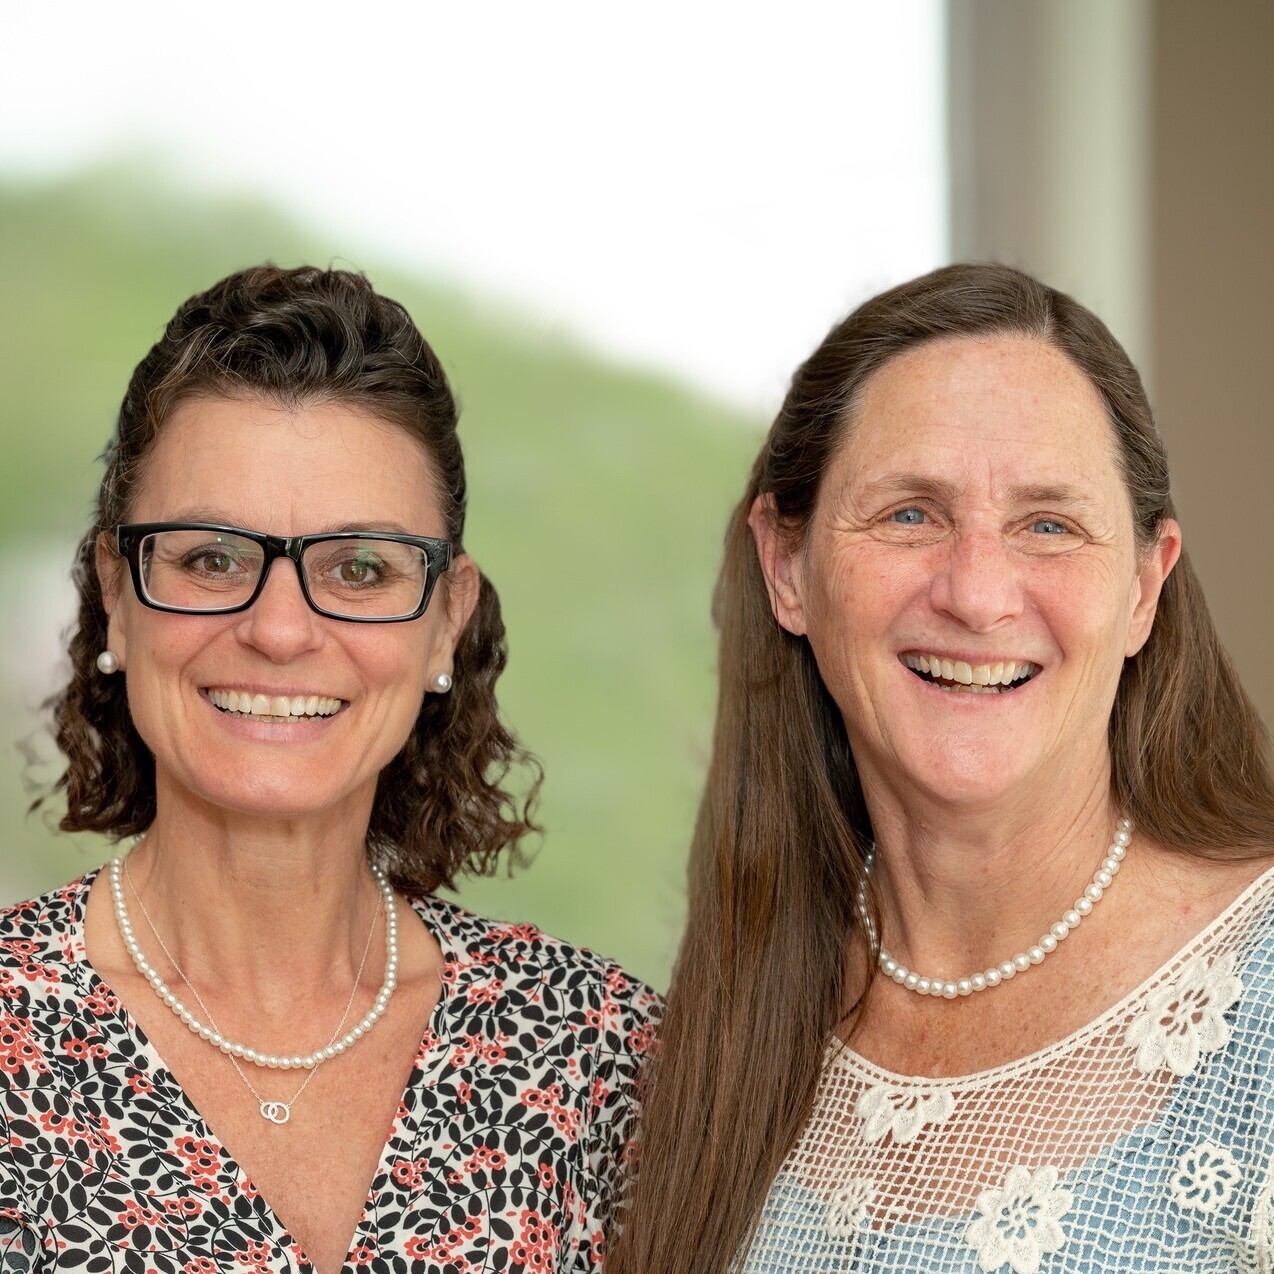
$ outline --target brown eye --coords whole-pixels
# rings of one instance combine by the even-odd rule
[[[241,564],[234,554],[221,549],[210,548],[186,554],[182,564],[189,570],[197,574],[211,576],[226,576],[240,568]]]

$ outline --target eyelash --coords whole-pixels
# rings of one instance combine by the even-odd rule
[[[919,514],[926,522],[932,520],[930,512],[920,505],[910,504],[893,510],[885,515],[885,520],[901,526],[922,526],[925,522],[917,521],[904,521],[902,515],[913,513]],[[1056,527],[1058,531],[1041,532],[1042,535],[1068,535],[1073,532],[1070,525],[1058,517],[1037,515],[1029,519],[1025,524],[1033,530],[1038,526],[1045,525]]]
[[[890,520],[896,522],[901,525],[920,525],[916,522],[905,522],[901,519],[900,515],[908,513],[918,513],[927,518],[928,514],[922,509],[915,506],[908,506],[903,508],[895,510],[888,515]]]

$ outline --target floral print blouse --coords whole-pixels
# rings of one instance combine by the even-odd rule
[[[445,1274],[599,1271],[632,1135],[640,1070],[652,1043],[658,998],[611,963],[524,926],[487,922],[450,903],[429,896],[412,903],[444,953],[443,986],[378,1166],[344,1269]],[[83,933],[84,906],[94,873],[37,900],[0,911],[0,1273],[73,1270],[151,1274],[312,1274],[305,1254],[209,1129],[143,1034],[86,961]]]

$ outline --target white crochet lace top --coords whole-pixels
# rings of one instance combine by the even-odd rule
[[[1180,953],[1118,1004],[1075,1033],[1021,1060],[961,1078],[913,1078],[882,1070],[842,1045],[830,1048],[812,1117],[769,1192],[758,1231],[738,1274],[914,1274],[1121,1272],[1132,1274],[1214,1274],[1274,1270],[1274,872],[1263,875]]]

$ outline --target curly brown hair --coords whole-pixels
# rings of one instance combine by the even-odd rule
[[[57,743],[69,763],[51,793],[65,792],[64,831],[93,830],[118,838],[143,832],[155,817],[155,761],[131,721],[123,678],[100,676],[94,661],[106,644],[108,618],[94,557],[100,535],[125,521],[159,430],[181,402],[196,397],[253,397],[288,408],[332,402],[360,408],[418,439],[433,463],[440,503],[455,553],[463,552],[466,487],[455,400],[437,358],[401,304],[377,294],[364,275],[347,271],[261,266],[237,272],[185,302],[134,371],[120,409],[117,433],[107,449],[95,520],[79,544],[73,574],[81,604],[69,647],[72,670],[67,686],[50,700]],[[501,721],[494,689],[508,657],[498,595],[482,575],[476,609],[454,651],[454,690],[425,696],[409,740],[380,775],[368,831],[368,850],[402,890],[427,892],[454,884],[459,874],[492,875],[505,848],[517,862],[517,841],[537,827],[531,815],[542,777],[539,766]],[[508,782],[517,768],[525,775],[520,785]]]

